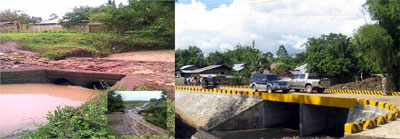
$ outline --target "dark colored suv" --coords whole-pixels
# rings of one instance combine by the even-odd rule
[[[274,92],[276,90],[281,90],[285,93],[289,91],[290,87],[289,83],[286,81],[284,81],[280,80],[276,74],[264,74],[258,73],[260,74],[254,74],[251,79],[250,82],[250,87],[252,87],[254,93],[256,91],[260,91],[264,90],[270,93]]]

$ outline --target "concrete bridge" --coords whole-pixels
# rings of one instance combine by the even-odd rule
[[[196,128],[208,131],[226,131],[252,129],[278,127],[291,128],[299,131],[299,136],[320,135],[325,135],[337,137],[343,137],[345,133],[353,133],[362,131],[363,129],[374,128],[381,124],[399,117],[399,109],[394,106],[387,103],[350,98],[334,98],[308,95],[290,94],[266,93],[228,90],[214,90],[194,88],[176,87],[175,100],[176,113],[186,122]]]
[[[14,70],[1,70],[0,75],[1,80],[1,84],[9,84],[32,83],[46,83],[63,84],[76,85],[85,87],[90,88],[95,88],[102,89],[102,84],[105,83],[111,86],[126,76],[122,74],[106,73],[91,72],[73,71],[68,70],[46,69],[22,69],[18,70],[12,69]]]

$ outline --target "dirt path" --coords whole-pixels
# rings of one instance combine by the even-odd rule
[[[137,87],[143,85],[151,85],[150,89],[159,90],[164,90],[168,92],[168,98],[174,99],[174,62],[146,61],[124,60],[101,58],[73,57],[56,61],[38,57],[38,54],[33,52],[18,50],[16,42],[7,42],[0,45],[0,52],[3,53],[0,57],[0,70],[5,69],[17,69],[48,68],[81,71],[101,72],[116,73],[126,74],[127,76],[117,83],[120,87],[125,86],[129,90],[133,90]]]
[[[175,51],[173,50],[150,50],[146,51],[143,51],[127,52],[109,55],[107,58],[108,59],[124,60],[141,61],[150,61],[169,62],[175,62],[175,58],[174,60],[175,55]]]
[[[164,135],[166,134],[166,130],[147,122],[142,115],[138,114],[139,112],[140,111],[144,109],[148,104],[146,103],[139,107],[127,107],[123,110],[125,111],[123,114],[119,113],[109,115],[109,121],[123,121],[116,124],[109,124],[109,129],[120,134],[127,135]]]

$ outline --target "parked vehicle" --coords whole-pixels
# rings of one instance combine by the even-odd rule
[[[254,74],[251,79],[250,82],[250,87],[252,87],[253,91],[254,92],[264,90],[268,92],[269,93],[275,92],[277,90],[281,90],[285,93],[289,91],[290,87],[288,82],[286,81],[280,80],[277,75],[273,74]]]
[[[312,93],[313,90],[317,90],[317,92],[322,93],[323,93],[324,90],[329,87],[330,83],[328,80],[323,80],[318,78],[316,74],[310,73],[304,73],[302,74],[296,74],[292,75],[291,80],[289,80],[290,87],[291,89],[295,89],[296,92],[299,92],[301,88],[302,89],[306,89],[304,90],[308,93]]]
[[[207,89],[219,88],[218,79],[216,76],[210,75],[204,75],[206,76],[202,76],[201,79],[202,88]]]

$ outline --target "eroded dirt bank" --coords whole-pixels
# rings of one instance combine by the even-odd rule
[[[126,60],[116,59],[96,58],[88,57],[73,57],[58,61],[45,58],[40,58],[37,53],[30,52],[17,49],[17,42],[7,42],[0,45],[0,69],[14,69],[47,68],[80,71],[103,72],[127,74],[127,76],[120,81],[117,85],[122,87],[125,86],[128,90],[132,90],[137,87],[143,85],[150,85],[150,89],[164,90],[168,92],[168,97],[174,99],[174,62],[150,61],[136,61],[135,58]]]

